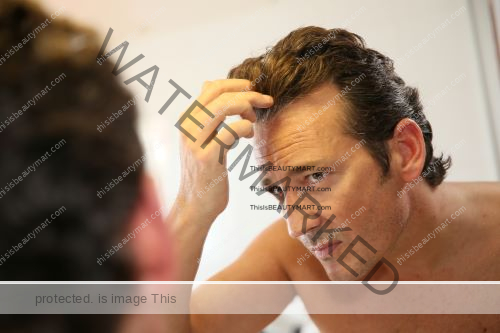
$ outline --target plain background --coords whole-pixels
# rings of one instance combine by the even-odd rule
[[[188,107],[199,93],[204,81],[225,78],[229,69],[250,56],[256,56],[298,27],[312,25],[328,28],[341,27],[361,35],[369,46],[393,58],[398,73],[408,84],[419,88],[428,118],[432,124],[436,152],[446,152],[461,143],[453,155],[454,164],[447,179],[455,181],[494,181],[499,179],[500,169],[499,160],[500,112],[495,91],[498,86],[498,67],[492,68],[491,58],[496,63],[495,45],[489,29],[487,12],[482,12],[465,0],[433,0],[413,1],[387,0],[374,2],[366,0],[342,1],[318,1],[278,0],[185,2],[158,0],[88,0],[84,2],[48,0],[42,2],[51,13],[62,6],[66,7],[65,13],[58,18],[71,18],[94,27],[103,40],[110,26],[115,29],[106,52],[126,39],[130,44],[122,65],[141,53],[146,57],[117,77],[123,81],[155,65],[160,69],[149,103],[143,100],[139,103],[140,115],[139,129],[148,155],[147,166],[156,179],[158,190],[165,205],[172,205],[179,183],[180,167],[178,155],[179,131],[174,128],[178,115]],[[202,261],[197,279],[204,280],[237,258],[252,239],[279,216],[275,212],[250,210],[249,204],[271,203],[273,199],[266,195],[258,197],[249,188],[255,177],[239,182],[238,177],[241,164],[230,175],[230,203],[226,210],[215,223],[206,242]],[[157,112],[175,90],[168,82],[171,78],[193,96],[190,100],[180,95],[162,116]],[[301,322],[304,318],[287,317],[274,323],[270,329],[283,333],[291,321]],[[230,164],[248,142],[244,138],[228,158]],[[135,93],[145,96],[145,89],[135,81],[128,87]],[[417,46],[424,38],[435,31],[435,36],[422,46]],[[449,24],[439,31],[434,30],[448,20]],[[106,61],[116,62],[117,53]],[[464,7],[456,19],[451,16]],[[297,300],[291,307],[303,306]],[[404,55],[417,48],[408,58]],[[151,75],[143,78],[148,83]]]

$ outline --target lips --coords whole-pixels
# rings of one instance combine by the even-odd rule
[[[313,252],[316,257],[321,260],[321,259],[325,259],[332,256],[330,254],[337,248],[342,242],[338,240],[333,240],[335,241],[328,241],[327,243],[318,245],[311,248],[311,252]]]

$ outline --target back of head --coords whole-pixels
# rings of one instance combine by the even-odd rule
[[[143,155],[135,127],[136,110],[133,105],[101,133],[96,130],[97,125],[133,98],[111,74],[112,65],[108,62],[101,66],[95,61],[100,45],[93,32],[78,27],[60,17],[55,19],[31,2],[12,0],[3,0],[0,4],[0,158],[0,220],[2,228],[0,235],[0,281],[45,281],[134,280],[134,271],[127,248],[123,249],[100,266],[95,261],[123,236],[138,197],[142,168],[124,178],[119,187],[100,198],[95,193]],[[32,325],[37,325],[37,331],[64,332],[88,331],[97,332],[110,332],[109,318],[103,319],[60,316],[51,319],[34,317],[29,320],[13,317],[3,323],[2,330],[8,332],[34,332]]]

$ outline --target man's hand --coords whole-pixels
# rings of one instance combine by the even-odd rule
[[[253,124],[256,119],[254,107],[263,108],[271,107],[273,101],[272,97],[251,91],[251,82],[247,80],[233,79],[206,81],[203,86],[201,95],[196,99],[216,117],[213,118],[198,106],[190,114],[203,125],[202,129],[190,119],[184,120],[182,124],[183,128],[196,139],[194,143],[187,135],[181,133],[181,159],[182,171],[180,191],[177,198],[176,204],[186,212],[192,212],[206,220],[213,222],[218,215],[227,207],[229,186],[227,176],[226,159],[228,150],[222,147],[219,141],[231,147],[240,137],[253,137]],[[229,115],[238,115],[242,118],[229,126],[233,133],[223,127],[219,132],[215,132],[220,123],[224,121]],[[210,183],[219,177],[223,179],[211,188]],[[220,154],[223,148],[223,161],[220,164]]]
[[[193,281],[197,271],[203,245],[211,225],[217,217],[227,207],[229,187],[227,177],[226,159],[228,148],[240,138],[253,136],[253,124],[256,120],[254,107],[265,108],[270,107],[273,102],[271,97],[252,91],[251,82],[247,80],[233,79],[205,82],[200,96],[196,100],[209,111],[212,115],[207,114],[202,107],[197,107],[190,112],[191,118],[184,119],[180,125],[186,133],[181,133],[181,161],[182,175],[180,189],[175,203],[170,212],[167,220],[174,232],[176,241],[176,248],[178,263],[177,280]],[[230,115],[238,115],[243,118],[231,124],[229,131],[225,126],[217,133],[216,128]],[[217,185],[210,187],[210,182],[221,177]],[[198,126],[193,120],[199,122],[203,126]],[[223,156],[219,155],[224,147]]]
[[[273,103],[272,97],[252,91],[251,81],[236,79],[214,81],[205,83],[197,100],[202,105],[191,111],[188,119],[185,111],[181,117],[180,127],[187,133],[181,133],[181,158],[182,176],[179,194],[166,222],[171,224],[175,237],[175,247],[177,267],[175,280],[194,281],[204,241],[213,222],[227,206],[229,189],[226,164],[227,153],[233,144],[242,137],[253,137],[253,125],[256,120],[255,108],[270,108]],[[203,317],[194,324],[193,316],[187,315],[167,316],[169,330],[181,333],[204,332],[212,328],[203,322]],[[264,321],[251,321],[259,327],[263,327],[276,316],[266,316]],[[238,115],[242,118],[229,125],[224,121],[226,116]],[[237,326],[241,324],[239,319],[236,325],[226,321],[220,321],[219,325],[227,324]],[[214,179],[218,179],[218,184],[209,185]],[[222,122],[224,122],[220,131],[215,131]],[[279,271],[279,265],[269,265]],[[281,276],[278,272],[272,276]],[[262,256],[258,254],[260,262]],[[208,298],[203,296],[203,301]],[[243,269],[243,273],[249,270]]]

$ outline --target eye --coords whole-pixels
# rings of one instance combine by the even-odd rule
[[[283,193],[282,189],[278,186],[272,186],[267,188],[266,187],[266,191],[270,193],[274,196],[279,200],[280,200],[283,194]]]
[[[324,172],[318,172],[311,174],[307,176],[306,175],[306,180],[313,184],[317,183],[321,181],[325,178],[327,174]]]

